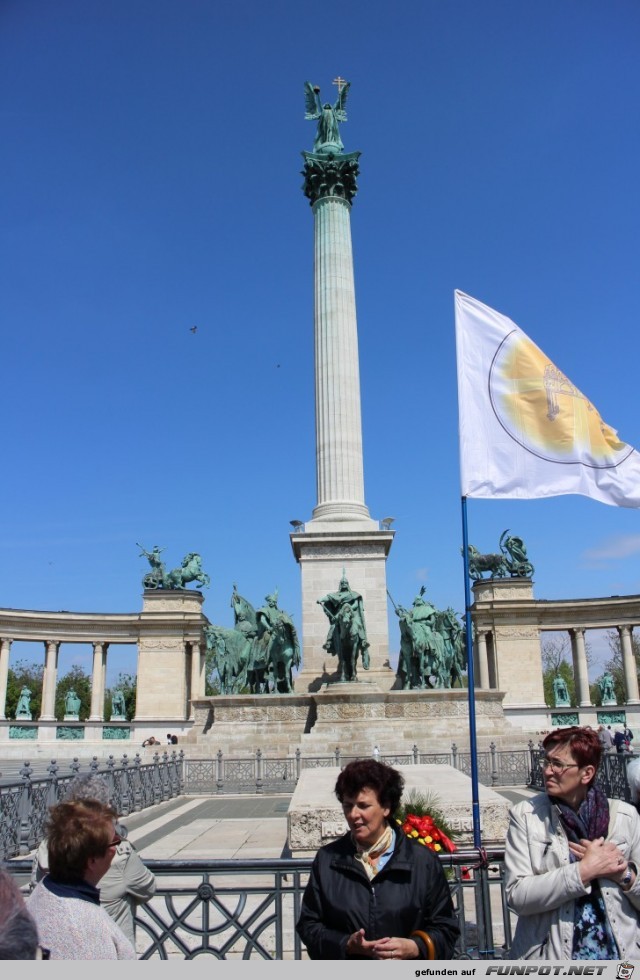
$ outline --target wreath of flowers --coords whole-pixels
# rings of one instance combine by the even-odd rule
[[[421,844],[426,846],[435,852],[447,851],[452,854],[456,849],[456,845],[437,825],[433,818],[429,815],[420,816],[409,812],[403,822],[399,821],[402,831],[409,837],[415,839]]]
[[[397,823],[406,836],[437,853],[445,851],[452,854],[457,848],[452,839],[456,833],[448,826],[438,798],[433,793],[421,794],[412,791],[402,804],[397,816]]]

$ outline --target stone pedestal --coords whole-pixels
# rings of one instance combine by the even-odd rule
[[[377,745],[382,756],[397,753],[409,758],[416,743],[422,753],[449,752],[453,741],[461,751],[469,751],[468,699],[466,690],[410,691],[380,691],[366,681],[353,683],[328,685],[315,694],[218,696],[194,701],[194,729],[188,740],[206,752],[219,750],[236,755],[252,753],[258,748],[268,755],[292,754],[299,748],[303,757],[332,755],[338,746],[344,756],[368,756]],[[476,726],[479,748],[487,749],[492,741],[499,747],[512,747],[518,740],[519,732],[506,723],[502,706],[503,692],[476,691]]]
[[[288,844],[294,858],[313,857],[320,847],[343,835],[348,828],[340,805],[333,792],[340,769],[336,768],[303,769],[288,809]],[[442,809],[446,810],[448,820],[457,835],[456,842],[459,846],[473,846],[472,791],[470,778],[449,765],[397,765],[405,780],[404,799],[408,798],[412,792],[424,795],[430,792],[438,797]],[[489,788],[479,785],[479,800],[482,842],[484,846],[503,845],[508,824],[509,802]]]
[[[295,692],[318,691],[327,683],[337,681],[337,658],[323,649],[330,623],[317,600],[330,592],[337,592],[344,569],[351,588],[362,594],[366,626],[369,643],[370,669],[366,672],[358,662],[358,677],[382,690],[389,690],[395,681],[395,673],[388,668],[389,644],[386,584],[386,560],[395,532],[375,530],[335,530],[321,532],[315,529],[315,522],[310,522],[305,532],[290,535],[293,551],[301,569],[302,601],[302,668],[295,681]]]
[[[483,656],[487,661],[485,669],[489,686],[505,692],[504,707],[512,709],[525,708],[547,712],[544,696],[539,626],[531,621],[531,604],[533,597],[533,584],[530,579],[515,578],[511,579],[488,579],[475,582],[473,588],[474,601],[472,611],[476,637],[475,655],[480,676],[483,672]]]
[[[201,592],[185,590],[145,590],[143,597],[143,610],[140,616],[140,637],[138,645],[137,695],[135,723],[162,722],[162,726],[171,729],[171,722],[182,722],[188,718],[189,663],[187,644],[202,642],[203,617],[201,610],[203,599]]]

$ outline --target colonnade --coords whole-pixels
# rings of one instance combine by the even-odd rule
[[[44,665],[40,716],[33,721],[46,722],[56,722],[55,706],[60,648],[62,644],[62,640],[44,640]],[[87,719],[88,723],[101,723],[105,721],[104,703],[106,687],[107,660],[110,644],[106,641],[95,641],[91,644],[93,649],[91,683],[91,697],[89,715]],[[184,715],[192,720],[194,716],[193,701],[205,696],[206,661],[203,653],[204,645],[196,641],[184,644],[185,661],[188,671],[188,709]],[[6,702],[11,650],[13,638],[0,636],[0,721],[7,721]]]
[[[495,630],[478,629],[476,633],[475,651],[476,661],[476,670],[475,687],[484,690],[489,690],[498,686],[496,682],[497,666],[497,647]],[[570,639],[576,696],[579,707],[592,707],[589,684],[585,637],[588,627],[576,626],[567,629]],[[614,627],[619,634],[625,685],[625,704],[640,704],[640,697],[637,670],[633,649],[633,625],[625,624]]]

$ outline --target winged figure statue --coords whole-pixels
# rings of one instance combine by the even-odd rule
[[[318,120],[318,126],[313,149],[313,153],[341,152],[345,149],[340,137],[338,123],[348,121],[345,108],[350,82],[338,82],[338,98],[333,106],[329,103],[322,104],[320,98],[320,88],[307,81],[305,83],[305,120]]]

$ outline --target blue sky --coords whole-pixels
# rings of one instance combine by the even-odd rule
[[[0,606],[83,611],[138,611],[144,565],[135,543],[164,545],[170,565],[198,550],[212,579],[204,610],[212,621],[229,625],[231,583],[258,606],[277,585],[282,606],[300,623],[300,575],[289,544],[290,519],[308,519],[315,502],[313,367],[313,220],[301,187],[301,150],[312,148],[315,126],[304,120],[303,81],[310,79],[332,100],[338,73],[352,82],[342,137],[347,151],[362,150],[361,176],[352,216],[361,364],[366,498],[372,517],[395,516],[396,537],[388,562],[388,586],[397,602],[409,602],[423,582],[436,605],[463,609],[453,292],[457,287],[511,317],[591,400],[626,442],[640,448],[636,387],[639,340],[634,302],[638,263],[640,137],[638,133],[640,8],[634,0],[482,0],[309,4],[250,0],[2,0],[0,7],[0,118],[3,132],[0,255],[2,470]],[[548,599],[640,593],[639,513],[569,496],[539,501],[469,501],[469,537],[482,551],[494,551],[505,527],[524,538],[535,567],[535,596]],[[391,650],[398,648],[397,625],[390,614]],[[81,652],[63,648],[62,669]]]

